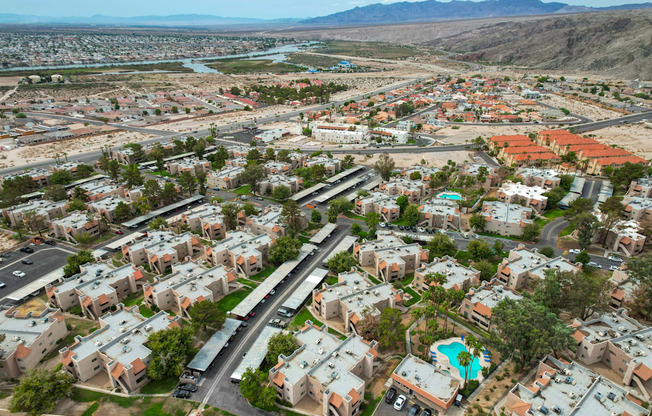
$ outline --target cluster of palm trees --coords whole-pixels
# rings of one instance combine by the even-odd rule
[[[413,309],[411,313],[414,319],[419,319],[423,317],[425,320],[425,332],[420,341],[422,345],[428,345],[435,341],[434,337],[439,331],[439,324],[436,319],[442,311],[444,314],[444,326],[440,336],[443,337],[448,337],[448,311],[459,305],[464,298],[464,291],[452,289],[447,290],[443,286],[447,281],[446,276],[440,273],[430,273],[425,276],[425,281],[428,285],[428,289],[422,293],[423,307]],[[424,351],[427,360],[428,351]]]
[[[469,381],[471,381],[470,371],[476,359],[477,359],[481,356],[483,347],[482,343],[478,340],[472,335],[468,335],[465,340],[466,350],[461,351],[456,358],[459,364],[465,369],[464,380],[463,385],[466,386]]]

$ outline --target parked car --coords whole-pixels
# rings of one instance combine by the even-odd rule
[[[0,288],[4,288],[6,285],[4,282],[0,282]]]
[[[419,233],[423,233],[427,232],[424,230],[426,229],[422,227],[418,227],[417,229]]]
[[[623,262],[623,259],[615,256],[610,256],[607,258],[611,261],[621,263]]]
[[[381,228],[385,228],[386,226],[384,222],[380,222],[379,225]]]
[[[279,308],[277,311],[277,314],[284,317],[289,318],[290,318],[294,315],[292,313],[287,310],[283,308]]]
[[[116,229],[115,234],[119,235],[123,235],[125,233],[121,230],[117,230]]]
[[[385,398],[385,402],[388,404],[393,404],[397,394],[397,390],[394,388],[390,388],[387,392]]]
[[[393,406],[395,410],[399,411],[402,410],[403,407],[406,401],[406,397],[403,395],[399,395]]]
[[[617,270],[621,267],[614,265],[610,265],[609,269],[613,271]]]
[[[425,408],[422,414],[422,416],[432,416],[432,411],[430,409],[426,408],[426,410]]]
[[[22,278],[23,277],[26,275],[24,272],[17,270],[12,273],[14,276]]]
[[[30,247],[21,247],[19,252],[32,253],[34,252],[34,249]]]
[[[248,323],[246,321],[242,321],[240,326],[244,328],[248,327]]]
[[[178,389],[173,392],[172,397],[177,398],[186,399],[190,397],[191,395],[190,391]]]
[[[420,414],[421,410],[420,406],[416,403],[412,405],[408,412],[408,416],[417,416]]]
[[[398,229],[400,230],[404,230],[405,227],[402,225],[398,225]]]
[[[21,261],[23,264],[30,265],[34,263],[31,259],[27,258],[26,258]]]
[[[570,249],[569,252],[571,254],[578,254],[582,251],[578,249]]]
[[[587,263],[587,266],[601,269],[602,267],[602,266],[592,261]]]
[[[190,392],[195,392],[199,389],[198,388],[196,385],[188,383],[183,383],[185,384],[180,384],[178,387],[179,390],[186,390]]]
[[[288,322],[281,319],[276,318],[270,320],[269,323],[270,326],[278,328],[283,328],[287,327],[288,323]]]
[[[417,232],[417,227],[415,226],[411,226],[410,229],[410,231],[415,232]]]

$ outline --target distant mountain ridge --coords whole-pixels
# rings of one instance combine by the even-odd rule
[[[454,0],[450,2],[440,2],[436,0],[426,0],[415,2],[400,2],[387,4],[377,3],[336,13],[326,16],[303,20],[301,24],[312,25],[350,25],[383,24],[461,19],[472,19],[492,17],[535,15],[562,13],[570,13],[647,8],[652,8],[652,3],[632,4],[599,8],[582,6],[573,6],[559,2],[545,3],[539,0],[487,0],[475,2]]]

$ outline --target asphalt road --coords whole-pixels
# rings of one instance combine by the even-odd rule
[[[267,302],[255,308],[256,317],[248,322],[249,326],[241,330],[224,354],[220,356],[215,360],[213,368],[205,374],[203,383],[192,399],[236,414],[257,415],[266,415],[266,413],[250,406],[240,394],[239,386],[230,382],[230,376],[258,336],[270,319],[276,317],[276,311],[280,306],[298,287],[316,267],[321,266],[323,260],[330,252],[349,232],[349,226],[341,224],[336,232],[319,250],[314,256],[309,256],[286,281]]]
[[[0,289],[0,301],[5,300],[6,296],[19,289],[64,265],[69,256],[76,253],[76,250],[59,245],[53,247],[48,245],[29,246],[34,249],[34,253],[25,253],[21,252],[17,249],[13,252],[9,252],[10,258],[4,258],[0,266],[0,281],[6,284],[6,287]],[[21,278],[17,277],[12,274],[15,271],[23,271],[27,276]],[[23,264],[22,260],[27,258],[34,262],[30,265]]]
[[[629,115],[618,118],[608,120],[598,121],[582,124],[577,125],[573,126],[573,130],[577,133],[582,133],[621,124],[638,122],[644,119],[648,119],[648,120],[652,118],[652,111],[649,111],[640,113],[637,114]]]

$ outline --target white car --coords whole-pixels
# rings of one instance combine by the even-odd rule
[[[423,227],[419,227],[418,226],[417,231],[421,233],[425,233],[426,231]]]
[[[4,282],[0,282],[0,288],[4,288],[6,285]]]
[[[399,395],[393,406],[395,410],[399,411],[402,410],[403,407],[406,401],[406,397],[403,395]]]
[[[623,259],[618,257],[612,256],[610,256],[607,258],[611,261],[621,263],[623,262]]]
[[[578,249],[571,249],[570,248],[569,253],[574,254],[578,254],[582,251]]]
[[[381,228],[385,228],[386,226],[384,222],[380,222],[379,225]]]
[[[609,269],[613,271],[617,270],[621,267],[614,265],[610,265]]]
[[[13,272],[13,274],[14,276],[22,278],[23,277],[26,275],[24,272],[17,270]]]

